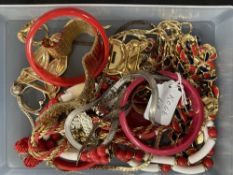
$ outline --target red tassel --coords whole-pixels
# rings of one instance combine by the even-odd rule
[[[22,139],[16,142],[15,145],[15,149],[18,153],[23,154],[28,153],[28,142],[29,138],[22,138]]]
[[[30,155],[28,156],[24,159],[24,165],[28,168],[33,168],[40,164],[42,161],[34,158],[34,157]]]

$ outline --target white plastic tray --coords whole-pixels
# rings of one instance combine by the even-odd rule
[[[30,125],[18,108],[15,98],[10,95],[9,89],[12,83],[18,76],[21,68],[27,66],[24,45],[17,41],[16,33],[26,21],[36,17],[49,10],[58,7],[68,6],[77,7],[85,10],[93,15],[104,24],[112,24],[113,26],[109,33],[114,31],[120,25],[130,20],[134,20],[143,19],[155,22],[165,19],[173,19],[189,21],[193,22],[194,28],[194,33],[201,37],[203,42],[207,42],[215,45],[218,51],[219,57],[217,61],[218,81],[221,92],[220,105],[220,109],[217,121],[217,125],[219,133],[215,158],[215,165],[213,169],[205,174],[218,175],[228,175],[232,174],[233,166],[232,161],[233,155],[232,151],[233,139],[233,78],[233,35],[233,8],[230,6],[209,6],[203,7],[199,6],[172,6],[140,5],[97,5],[88,4],[84,5],[58,5],[0,6],[0,84],[0,162],[0,175],[37,175],[41,174],[46,175],[59,174],[63,173],[48,168],[44,166],[34,169],[29,170],[24,168],[22,162],[17,155],[13,148],[15,141],[25,136],[30,134]],[[122,174],[124,173],[110,172],[95,171],[95,174]],[[93,174],[93,171],[86,171],[80,174]],[[141,174],[148,174],[146,173],[138,173]]]

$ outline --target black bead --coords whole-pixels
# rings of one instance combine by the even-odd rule
[[[178,70],[180,73],[184,73],[184,69],[181,63],[178,63]]]
[[[194,64],[194,61],[191,55],[189,53],[187,56],[190,64]]]
[[[208,61],[209,57],[209,53],[207,52],[205,56],[205,61]]]

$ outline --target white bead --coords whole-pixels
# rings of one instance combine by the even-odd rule
[[[85,83],[81,83],[79,84],[78,84],[69,88],[66,90],[65,94],[61,95],[61,97],[60,97],[63,102],[66,102],[71,100],[79,96],[83,90],[85,85]]]
[[[160,172],[161,170],[159,165],[157,164],[150,164],[150,165],[142,169],[142,171],[149,172]]]
[[[153,163],[164,164],[171,165],[175,165],[176,161],[174,157],[164,156],[153,156],[152,160],[150,161]]]
[[[66,91],[73,94],[75,96],[80,95],[84,88],[85,84],[86,83],[80,83],[78,84],[73,86],[67,89]]]
[[[176,166],[172,166],[172,170],[178,172],[178,173],[189,174],[197,174],[205,172],[205,167],[202,165],[200,165],[188,167],[177,166],[176,164]]]
[[[66,93],[61,95],[60,98],[63,102],[65,102],[69,101],[73,99],[73,97],[72,93],[66,92]]]
[[[208,129],[206,126],[205,126],[203,130],[204,136],[204,140],[206,143],[209,138]]]
[[[139,165],[139,163],[131,160],[127,162],[130,166],[135,167]]]
[[[160,170],[160,168],[158,164],[151,164],[146,167],[140,170],[147,172],[159,172]],[[129,160],[131,161],[126,162],[132,167],[135,167],[140,165],[141,164],[135,161]]]
[[[207,122],[206,126],[209,127],[213,127],[214,126],[214,122],[211,120]]]
[[[63,152],[60,156],[61,158],[72,161],[77,161],[77,158],[78,154],[77,156],[78,151],[72,148],[68,150],[69,151]]]
[[[209,138],[202,148],[197,152],[188,157],[188,161],[192,164],[193,164],[199,161],[205,157],[213,148],[215,144],[215,140],[210,138]]]
[[[144,161],[148,160],[148,159],[150,156],[150,154],[146,153],[143,158]]]

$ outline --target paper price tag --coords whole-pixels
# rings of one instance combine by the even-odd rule
[[[158,85],[158,102],[157,107],[156,114],[153,119],[154,119],[155,122],[161,125],[168,125],[170,124],[175,111],[177,105],[180,99],[182,94],[180,90],[179,91],[179,87],[178,83],[172,80],[171,80]],[[149,108],[151,104],[151,96],[148,103],[148,104],[144,113],[144,118],[148,120],[149,120]]]

